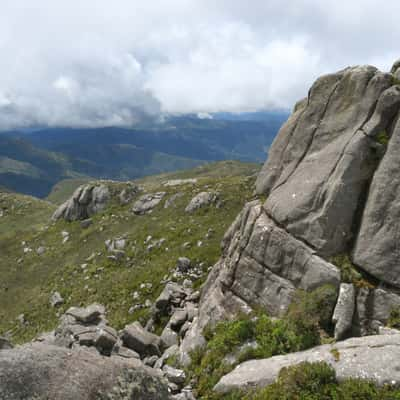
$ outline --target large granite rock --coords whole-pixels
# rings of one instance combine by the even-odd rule
[[[361,338],[354,338],[334,344],[319,346],[306,351],[279,356],[275,356],[268,359],[247,361],[239,365],[230,373],[224,376],[214,388],[219,392],[228,392],[235,389],[250,389],[256,387],[264,387],[275,382],[281,369],[303,362],[326,362],[334,368],[339,381],[349,378],[358,378],[368,380],[380,385],[388,384],[400,386],[400,334],[388,335],[369,336]]]
[[[94,399],[105,400],[165,400],[169,399],[167,384],[157,371],[146,367],[138,360],[132,359],[127,360],[117,357],[102,357],[82,348],[75,350],[35,343],[10,350],[1,350],[0,355],[0,399],[5,400],[29,399],[42,400],[90,400]]]
[[[355,307],[355,290],[353,284],[343,283],[340,286],[339,295],[332,319],[332,320],[335,325],[335,330],[334,335],[336,340],[344,339],[342,338],[351,331],[352,326]]]
[[[321,254],[327,256],[346,251],[353,237],[353,226],[361,199],[377,165],[377,158],[374,141],[370,139],[384,129],[389,128],[398,109],[400,92],[392,87],[393,79],[392,75],[379,72],[375,67],[362,66],[347,69],[318,79],[311,88],[307,101],[300,104],[285,126],[281,130],[271,148],[269,157],[257,180],[257,192],[269,194],[264,206],[267,212],[279,225],[283,226],[294,236],[308,243]]]
[[[270,315],[279,316],[286,312],[296,289],[311,290],[329,284],[338,288],[340,283],[340,274],[337,268],[320,257],[309,247],[278,226],[274,222],[264,211],[261,205],[256,201],[247,204],[225,235],[223,242],[223,256],[212,270],[202,291],[198,318],[194,319],[191,327],[184,339],[181,348],[181,361],[186,364],[189,362],[189,353],[195,347],[205,342],[201,338],[202,330],[209,324],[214,324],[220,320],[232,318],[240,312],[249,313],[254,306],[264,308]]]
[[[103,184],[95,185],[84,185],[75,190],[71,198],[61,205],[55,212],[52,217],[53,220],[57,220],[63,218],[68,221],[85,220],[98,212],[103,210],[107,204],[110,198],[110,192],[107,186]]]
[[[398,248],[399,244],[400,222],[400,163],[399,159],[400,141],[400,121],[397,121],[388,145],[387,151],[374,176],[369,191],[368,197],[354,251],[353,258],[354,263],[367,271],[376,278],[389,284],[400,287],[400,268]]]

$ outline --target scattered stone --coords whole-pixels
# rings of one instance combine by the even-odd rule
[[[179,339],[178,335],[175,331],[171,329],[169,325],[167,325],[164,329],[161,335],[161,339],[164,344],[166,348],[179,344]]]
[[[184,371],[179,369],[174,368],[168,365],[164,365],[162,369],[166,377],[169,381],[174,383],[178,385],[178,386],[183,385],[186,379],[186,375]]]
[[[122,333],[121,338],[125,346],[137,352],[142,356],[148,356],[155,355],[160,356],[161,354],[160,350],[161,346],[161,338],[145,330],[138,321],[124,327]]]
[[[154,367],[155,363],[157,362],[158,358],[155,354],[154,356],[149,356],[144,358],[143,361],[144,364],[150,367]]]
[[[36,252],[39,256],[42,255],[46,252],[46,248],[43,246],[41,246],[37,248]]]
[[[170,325],[173,330],[178,331],[181,326],[182,326],[187,319],[188,317],[188,313],[186,309],[182,309],[180,310],[176,310],[173,314],[169,322]]]
[[[53,293],[50,298],[50,305],[53,307],[57,307],[63,304],[64,302],[64,300],[61,295],[58,291],[57,291]]]
[[[190,270],[191,266],[191,261],[189,258],[185,257],[179,257],[176,265],[176,269],[182,272],[187,272]]]
[[[158,205],[166,194],[165,192],[157,192],[159,193],[147,194],[146,194],[140,197],[134,204],[132,208],[132,211],[136,214],[141,215],[146,213],[150,211]]]
[[[190,178],[186,179],[175,179],[169,180],[163,183],[164,186],[168,187],[172,187],[179,186],[187,184],[193,184],[193,185],[197,183],[197,179],[195,178]]]
[[[101,320],[105,313],[105,309],[103,305],[97,304],[92,304],[85,308],[71,307],[66,311],[66,315],[70,315],[78,321],[85,323],[95,323]]]
[[[214,192],[202,192],[198,194],[190,201],[190,202],[185,209],[185,212],[190,213],[194,212],[200,208],[208,206],[216,202],[218,198],[218,193]]]

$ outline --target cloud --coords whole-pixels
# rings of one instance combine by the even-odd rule
[[[387,71],[395,59],[399,57],[400,27],[396,19],[400,12],[400,3],[387,0],[384,7],[371,0],[326,0],[289,0],[285,2],[274,0],[245,2],[241,0],[116,0],[57,0],[12,0],[1,0],[0,26],[0,130],[28,126],[131,126],[145,118],[157,118],[163,113],[208,113],[216,111],[241,111],[276,108],[289,108],[306,93],[313,80],[321,74],[351,65],[371,63]]]

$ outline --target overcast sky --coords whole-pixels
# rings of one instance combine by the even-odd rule
[[[0,0],[0,129],[34,125],[65,126],[129,126],[143,118],[156,117],[162,113],[231,111],[235,112],[261,109],[290,108],[296,100],[305,96],[310,85],[320,74],[357,64],[372,64],[387,71],[395,59],[400,58],[400,2],[396,0],[375,1],[369,0],[89,0]]]

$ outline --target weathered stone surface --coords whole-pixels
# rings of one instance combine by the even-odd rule
[[[85,308],[73,307],[69,308],[66,312],[66,314],[72,316],[78,321],[85,323],[96,323],[105,313],[105,309],[103,305],[97,304],[92,304]]]
[[[400,138],[400,119],[395,127],[386,152],[374,176],[371,184],[365,209],[362,218],[360,230],[357,238],[353,256],[354,263],[380,280],[400,288],[400,266],[398,254],[398,240],[400,229],[400,164],[399,160]]]
[[[122,333],[121,338],[125,346],[137,352],[142,356],[150,356],[154,355],[161,356],[161,345],[162,345],[160,337],[157,336],[147,331],[143,328],[139,322],[135,322],[126,326]]]
[[[119,195],[118,197],[121,204],[124,205],[125,205],[132,201],[135,196],[140,190],[140,188],[138,186],[134,185],[130,185],[122,190]]]
[[[262,307],[271,315],[280,316],[286,312],[296,289],[313,290],[323,285],[330,284],[339,288],[340,274],[337,268],[316,255],[315,251],[279,227],[267,216],[258,202],[253,202],[247,204],[226,234],[223,241],[223,256],[210,273],[202,292],[198,317],[194,319],[193,324],[184,339],[181,348],[181,361],[187,364],[189,352],[196,346],[202,343],[201,334],[205,326],[209,324],[214,324],[220,320],[232,318],[240,312],[248,313],[253,306]]]
[[[163,330],[161,335],[161,339],[164,344],[166,348],[168,348],[174,345],[178,345],[179,343],[179,337],[177,333],[173,330],[171,328],[168,324]]]
[[[319,346],[307,351],[272,357],[268,359],[247,361],[241,364],[219,381],[214,390],[221,392],[227,392],[234,389],[248,389],[256,387],[263,387],[273,383],[276,379],[281,369],[302,362],[315,362],[324,361],[334,368],[339,381],[349,378],[359,378],[369,380],[379,385],[387,384],[400,385],[400,335],[378,335],[350,339],[330,345]]]
[[[352,230],[360,201],[376,167],[377,159],[373,142],[368,135],[375,136],[377,129],[385,129],[391,125],[398,102],[398,90],[392,88],[386,91],[392,84],[392,75],[384,74],[369,66],[363,66],[346,69],[335,74],[323,76],[316,81],[310,91],[307,104],[300,106],[280,132],[271,148],[270,155],[257,181],[257,192],[269,194],[264,206],[268,214],[294,236],[305,241],[325,256],[345,252],[353,236]]]
[[[59,292],[57,292],[57,291],[53,293],[50,298],[50,304],[52,307],[56,307],[62,305],[64,302],[64,300]]]
[[[183,196],[185,194],[182,192],[178,192],[172,195],[167,199],[166,200],[164,204],[164,208],[166,209],[172,206],[175,207],[176,207],[176,202],[179,198]]]
[[[178,303],[187,296],[187,294],[183,287],[176,283],[172,282],[168,282],[159,296],[155,302],[155,306],[158,311],[163,314],[167,314],[168,308],[174,303]]]
[[[378,333],[381,326],[385,326],[387,323],[393,310],[400,310],[400,295],[387,289],[381,288],[367,288],[365,287],[358,290],[356,301],[355,315],[353,321],[353,335],[369,335]]]
[[[190,213],[194,212],[195,211],[200,208],[208,206],[216,202],[218,198],[218,194],[214,192],[201,192],[195,196],[190,202],[185,209],[185,212]]]
[[[140,197],[133,205],[132,210],[135,214],[140,214],[138,215],[144,214],[150,211],[159,204],[162,200],[166,193],[164,192],[157,192],[159,193],[146,194]]]
[[[168,365],[165,365],[162,369],[167,379],[171,382],[176,383],[174,384],[180,385],[184,384],[184,383],[186,379],[186,375],[184,371],[179,369],[174,368]]]
[[[136,399],[149,400],[167,400],[169,397],[165,381],[156,371],[146,367],[138,360],[132,360],[126,361],[121,358],[113,357],[102,357],[83,349],[75,350],[35,343],[10,350],[0,351],[0,399],[5,400],[28,399],[75,400],[109,399],[120,400],[132,400]]]
[[[340,286],[339,295],[332,319],[332,320],[335,325],[335,330],[334,335],[336,340],[340,340],[344,338],[346,334],[348,334],[351,329],[352,325],[355,306],[355,290],[353,284],[342,283]]]
[[[56,220],[63,218],[68,221],[80,220],[84,220],[104,209],[110,198],[110,193],[108,187],[103,184],[98,185],[85,185],[81,186],[73,193],[72,197],[60,206],[53,215],[52,219]]]

